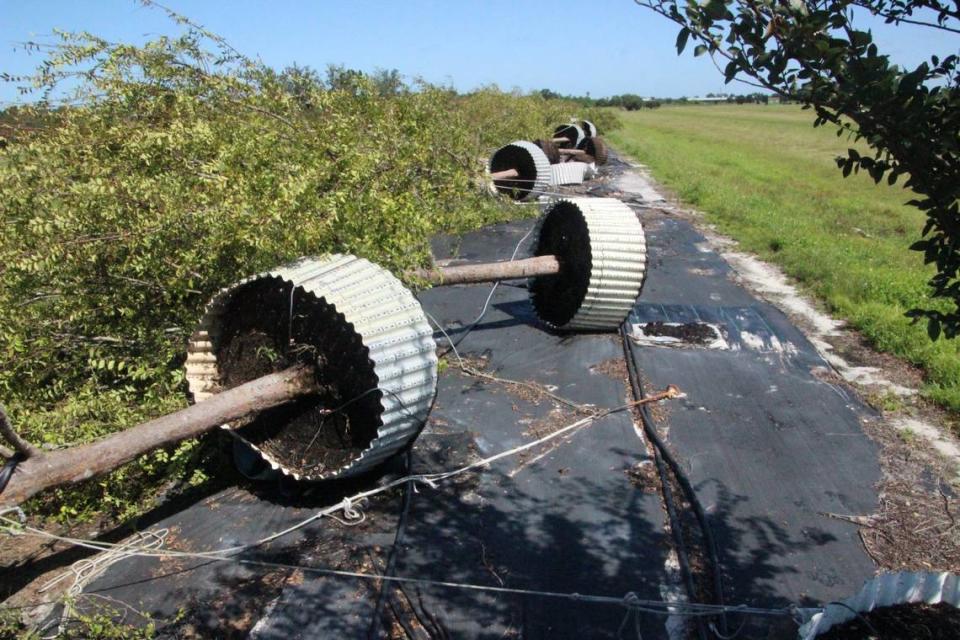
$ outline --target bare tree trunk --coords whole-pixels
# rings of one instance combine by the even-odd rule
[[[238,418],[280,405],[317,390],[313,367],[295,366],[280,372],[261,377],[215,395],[186,409],[146,422],[91,443],[46,453],[26,444],[17,436],[11,444],[27,457],[16,469],[6,488],[0,495],[0,508],[15,506],[44,490],[63,485],[76,483],[105,474],[149,451],[196,436]],[[12,430],[8,422],[5,429]]]
[[[519,260],[440,267],[429,269],[418,269],[414,274],[424,279],[435,285],[450,285],[455,284],[489,282],[500,280],[522,278],[545,275],[553,275],[560,272],[560,265],[556,256],[546,255]]]

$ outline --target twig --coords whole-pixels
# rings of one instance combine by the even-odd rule
[[[549,391],[541,385],[532,382],[524,381],[518,381],[499,377],[483,372],[464,363],[460,363],[459,367],[463,372],[473,376],[507,385],[511,385],[523,387],[531,390],[536,393],[545,395],[558,402],[574,409],[580,411],[590,414],[596,412],[596,410],[585,405],[577,403]]]
[[[16,433],[10,421],[4,406],[0,403],[0,435],[22,455],[27,458],[40,455],[41,451],[36,447],[25,440]]]
[[[495,569],[488,560],[486,556],[486,546],[481,542],[481,561],[483,565],[487,570],[497,581],[501,587],[505,586],[504,580],[501,577],[496,571]]]
[[[875,527],[875,515],[852,515],[838,514],[827,512],[818,512],[819,515],[855,524],[859,526],[870,527]]]
[[[873,561],[877,567],[883,567],[884,563],[878,558],[868,544],[866,539],[864,536],[862,529],[858,529],[858,535],[860,539],[864,549]]]
[[[943,490],[942,484],[938,481],[938,490],[943,500],[944,506],[944,510],[950,520],[951,524],[950,530],[957,525],[956,521],[953,515],[950,510],[949,498]]]

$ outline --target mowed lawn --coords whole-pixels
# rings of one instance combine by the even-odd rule
[[[625,127],[607,136],[617,149],[651,168],[653,175],[684,202],[701,210],[722,232],[738,240],[743,248],[779,265],[807,291],[822,301],[832,314],[846,320],[878,348],[921,366],[926,372],[924,395],[956,411],[960,410],[960,340],[930,342],[925,323],[914,325],[903,315],[910,307],[930,304],[926,284],[932,270],[922,264],[922,254],[907,249],[918,238],[925,219],[921,212],[903,204],[913,195],[899,186],[876,185],[865,174],[843,179],[833,159],[852,145],[829,127],[812,128],[812,113],[794,106],[718,105],[666,107],[622,114]]]

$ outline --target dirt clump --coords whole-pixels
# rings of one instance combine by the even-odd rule
[[[221,387],[228,389],[258,377],[301,363],[314,365],[319,385],[318,393],[246,418],[232,425],[237,435],[287,469],[306,477],[320,477],[357,458],[375,437],[380,418],[380,395],[372,363],[360,337],[333,307],[312,294],[277,277],[251,282],[235,291],[222,312],[223,326],[215,343]]]
[[[638,463],[624,471],[630,482],[645,493],[655,494],[660,492],[660,479],[655,464],[650,460]]]
[[[648,336],[667,337],[678,339],[691,344],[707,344],[716,339],[716,331],[708,325],[703,323],[670,324],[657,321],[646,324],[643,328],[643,333]]]

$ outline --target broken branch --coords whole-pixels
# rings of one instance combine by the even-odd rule
[[[14,429],[4,406],[0,403],[0,435],[18,452],[25,458],[29,458],[40,455],[41,451],[36,447],[21,437]],[[4,456],[8,458],[13,456]]]

